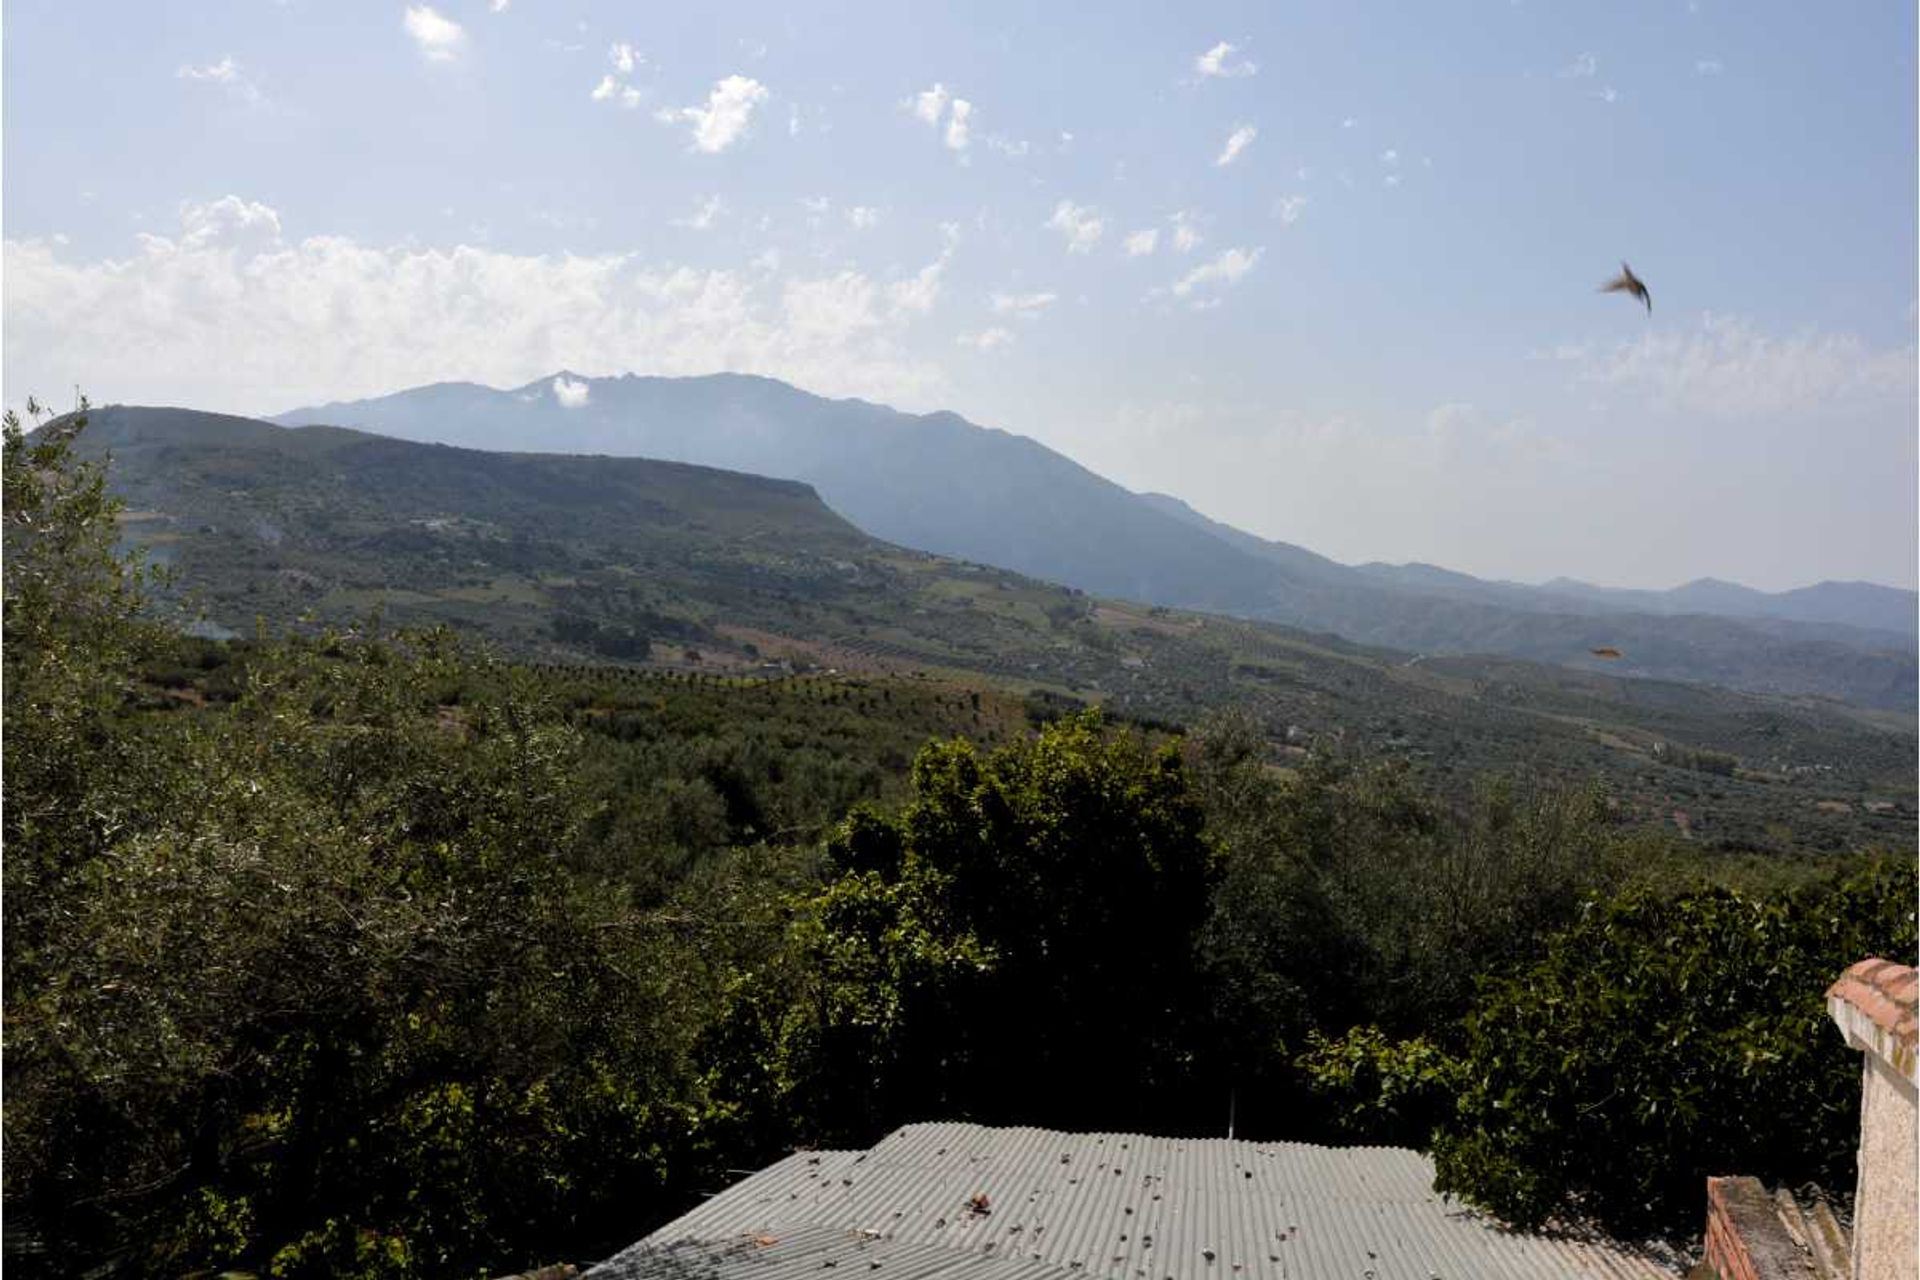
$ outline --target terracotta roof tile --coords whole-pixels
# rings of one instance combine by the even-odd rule
[[[1920,1038],[1920,976],[1912,967],[1876,957],[1855,963],[1826,991],[1829,1007],[1844,1031],[1863,1045],[1869,1040],[1905,1074],[1913,1075],[1916,1040]],[[1856,1011],[1842,1019],[1842,1007]],[[1857,1013],[1870,1027],[1852,1020]],[[1850,1021],[1855,1030],[1848,1031]]]

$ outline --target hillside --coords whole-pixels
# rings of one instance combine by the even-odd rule
[[[1317,741],[1396,755],[1455,791],[1486,770],[1524,767],[1557,777],[1606,779],[1627,811],[1726,846],[1838,848],[1868,840],[1912,841],[1912,728],[1817,699],[1780,699],[1491,658],[1424,658],[1275,626],[1103,599],[986,566],[908,551],[866,536],[833,513],[805,486],[687,465],[618,458],[489,453],[180,411],[118,407],[95,411],[81,443],[111,456],[111,483],[128,500],[125,535],[171,565],[214,629],[243,633],[254,621],[349,620],[378,608],[390,623],[444,622],[485,636],[513,655],[554,664],[615,661],[751,681],[807,670],[1025,697],[1043,709],[1099,700],[1119,715],[1179,724],[1231,705],[1258,715],[1283,758]]]
[[[1427,566],[1346,566],[1289,543],[1271,542],[1208,519],[1175,498],[1132,493],[1030,439],[975,425],[949,412],[914,416],[859,400],[829,401],[771,379],[736,375],[666,378],[628,376],[578,380],[586,402],[563,407],[549,378],[505,391],[465,383],[433,385],[375,399],[295,410],[275,419],[285,425],[328,424],[480,449],[560,448],[570,452],[663,458],[805,481],[858,528],[894,544],[1000,566],[1102,595],[1274,621],[1424,653],[1494,652],[1575,667],[1597,667],[1590,649],[1611,645],[1626,656],[1610,669],[1626,675],[1722,684],[1757,691],[1834,697],[1878,707],[1910,709],[1917,695],[1912,593],[1829,584],[1780,598],[1750,591],[1723,607],[1721,594],[1610,592],[1491,583]]]

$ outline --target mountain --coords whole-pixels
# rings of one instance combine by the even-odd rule
[[[903,549],[860,532],[803,485],[691,465],[628,458],[488,452],[402,441],[343,428],[293,427],[182,410],[112,407],[93,411],[79,446],[109,460],[109,483],[126,501],[124,537],[173,565],[178,588],[219,631],[360,620],[377,608],[389,624],[449,624],[522,658],[553,664],[611,661],[698,673],[726,685],[801,669],[910,689],[944,690],[945,706],[966,707],[969,691],[1024,698],[1043,711],[1096,700],[1120,717],[1185,724],[1227,706],[1255,716],[1289,753],[1327,739],[1402,757],[1457,793],[1488,771],[1525,767],[1550,778],[1606,781],[1627,814],[1662,823],[1680,809],[1694,837],[1743,848],[1834,848],[1911,840],[1913,731],[1903,718],[1809,698],[1784,699],[1495,658],[1422,658],[1274,625],[1105,599],[989,566]]]
[[[1259,601],[1272,591],[1272,572],[1255,557],[1222,552],[1217,540],[1157,512],[1130,492],[1029,439],[972,425],[953,413],[910,415],[858,400],[828,401],[772,379],[728,374],[697,378],[626,377],[578,380],[565,373],[507,392],[464,384],[440,384],[373,400],[298,410],[273,419],[283,425],[326,424],[357,427],[403,438],[494,450],[546,449],[675,460],[806,481],[832,507],[867,532],[890,542],[1018,570],[1090,591],[1177,606],[1228,609]],[[559,378],[589,388],[586,404],[563,407],[551,389]]]
[[[972,424],[952,413],[906,414],[861,400],[824,400],[775,380],[751,376],[578,378],[566,373],[505,391],[463,383],[433,385],[375,399],[295,410],[275,420],[285,425],[330,424],[482,449],[545,450],[662,458],[805,481],[858,528],[892,543],[994,565],[1102,595],[1274,621],[1427,654],[1494,653],[1579,667],[1599,666],[1591,650],[1609,646],[1627,655],[1611,669],[1630,675],[1717,683],[1753,690],[1839,697],[1874,706],[1911,708],[1919,688],[1912,634],[1780,616],[1720,617],[1655,593],[1628,593],[1625,599],[1488,582],[1426,566],[1345,566],[1291,544],[1267,541],[1205,517],[1172,497],[1132,493],[1030,439]]]
[[[1830,624],[1911,637],[1920,629],[1920,600],[1915,593],[1866,582],[1823,582],[1778,593],[1765,593],[1742,585],[1711,578],[1698,579],[1663,592],[1606,588],[1560,577],[1545,584],[1540,590],[1586,603],[1639,611],[1706,613],[1739,618],[1766,618],[1821,624]]]

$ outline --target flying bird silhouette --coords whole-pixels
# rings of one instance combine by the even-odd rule
[[[1621,273],[1603,285],[1600,291],[1607,292],[1626,292],[1643,302],[1650,316],[1651,308],[1650,294],[1646,286],[1632,271],[1628,264],[1623,261]]]
[[[1594,647],[1590,651],[1593,655],[1610,660],[1622,658],[1622,652],[1617,648],[1610,646]]]

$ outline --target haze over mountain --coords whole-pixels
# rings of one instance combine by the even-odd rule
[[[861,400],[828,400],[772,379],[748,376],[583,378],[565,372],[507,391],[466,383],[435,384],[374,399],[293,410],[274,419],[283,425],[328,424],[480,449],[611,454],[696,463],[806,482],[833,508],[863,530],[893,543],[999,566],[1104,595],[1278,621],[1422,653],[1497,653],[1574,666],[1596,666],[1593,647],[1623,649],[1622,673],[1723,683],[1734,687],[1832,695],[1876,705],[1907,705],[1914,682],[1914,594],[1862,584],[1826,584],[1776,597],[1753,591],[1613,592],[1554,583],[1544,588],[1485,581],[1427,566],[1345,566],[1300,547],[1261,539],[1205,518],[1174,498],[1132,493],[1030,439],[978,426],[950,413],[906,414]]]

